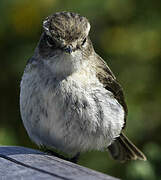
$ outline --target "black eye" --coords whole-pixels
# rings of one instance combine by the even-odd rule
[[[86,41],[86,38],[85,38],[82,43],[82,47],[85,43]]]
[[[55,46],[55,42],[50,36],[46,36],[47,44],[51,47]]]

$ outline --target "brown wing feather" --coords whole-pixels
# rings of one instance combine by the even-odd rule
[[[110,69],[102,59],[102,58],[97,55],[96,56],[96,68],[97,76],[99,80],[104,86],[106,89],[112,92],[114,96],[124,109],[125,113],[125,124],[127,115],[128,112],[126,103],[124,97],[123,90],[121,86],[117,81],[114,75]],[[142,160],[146,160],[146,158],[144,154],[122,133],[120,135],[120,136],[115,139],[113,143],[109,146],[108,145],[108,149],[110,153],[114,159],[119,161],[124,162],[128,160],[138,160],[136,159]]]
[[[126,125],[126,119],[128,111],[124,96],[122,87],[121,86],[117,81],[116,78],[110,69],[103,60],[100,56],[96,55],[97,58],[96,59],[97,76],[99,80],[104,86],[106,89],[112,92],[114,96],[117,100],[122,106],[124,108],[125,114],[125,123]],[[123,126],[125,127],[125,125]]]

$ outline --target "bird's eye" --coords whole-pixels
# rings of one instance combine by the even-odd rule
[[[50,47],[56,46],[55,45],[55,41],[49,36],[47,36],[47,43],[49,46]]]
[[[82,47],[85,43],[86,41],[86,38],[85,38],[82,43]]]

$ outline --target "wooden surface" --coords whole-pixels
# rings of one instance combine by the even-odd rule
[[[27,148],[22,147],[6,146],[0,146],[0,180],[40,180],[44,179],[49,180],[119,180],[117,179],[112,177],[92,170],[70,162],[68,161],[63,160],[53,156],[51,156],[39,151]]]

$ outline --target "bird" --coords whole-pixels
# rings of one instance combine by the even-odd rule
[[[67,154],[74,158],[79,157],[80,153],[93,150],[103,151],[107,151],[115,161],[124,162],[130,160],[146,160],[146,156],[128,139],[124,133],[128,111],[124,96],[123,89],[117,80],[115,76],[107,64],[95,51],[89,36],[90,24],[87,18],[76,13],[63,11],[54,13],[43,20],[42,27],[43,31],[37,46],[32,57],[28,60],[21,80],[20,89],[20,110],[23,123],[26,130],[31,140],[39,146],[43,146],[53,151],[56,150]]]

